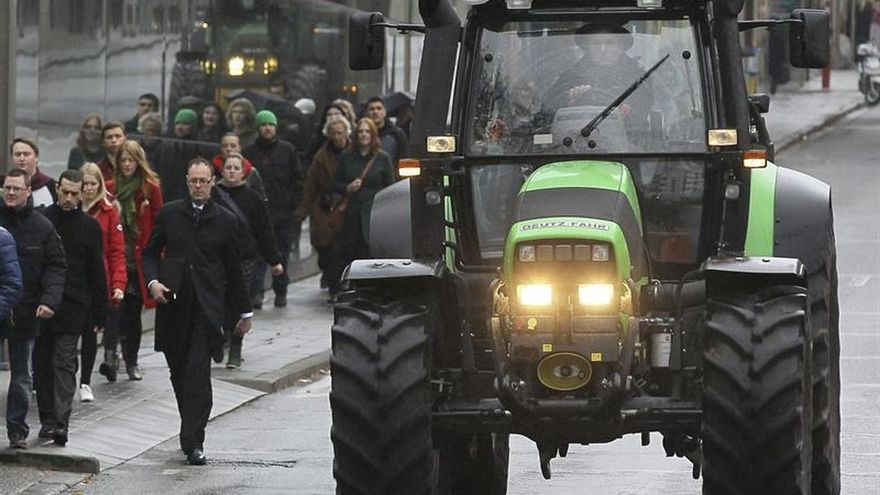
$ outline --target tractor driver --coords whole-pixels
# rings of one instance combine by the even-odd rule
[[[553,84],[544,103],[542,113],[551,118],[559,108],[588,105],[604,106],[610,103],[647,71],[636,59],[625,52],[634,45],[632,34],[621,25],[609,23],[588,23],[575,30],[575,42],[584,53],[580,60],[560,75]],[[624,117],[629,132],[646,124],[653,103],[651,79],[648,79],[618,107],[617,111]]]

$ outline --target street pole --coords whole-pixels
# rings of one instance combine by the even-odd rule
[[[17,0],[0,0],[0,147],[2,151],[0,155],[0,172],[6,172],[10,158],[7,144],[12,140],[15,130],[15,96],[16,92],[15,79],[16,40],[17,34],[16,24],[17,16]]]

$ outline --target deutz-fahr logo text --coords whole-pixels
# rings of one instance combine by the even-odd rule
[[[520,231],[527,231],[539,229],[564,228],[578,228],[605,231],[609,231],[610,227],[606,224],[597,223],[588,221],[546,221],[528,224],[525,224],[520,227]]]

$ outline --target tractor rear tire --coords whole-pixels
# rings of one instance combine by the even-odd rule
[[[485,432],[448,440],[444,446],[438,446],[438,495],[506,495],[507,489],[509,458],[509,434]]]
[[[840,369],[839,364],[840,350],[838,289],[835,240],[831,231],[829,243],[830,249],[826,263],[808,278],[811,314],[810,325],[813,344],[813,444],[812,467],[812,495],[839,495],[840,491]]]
[[[174,65],[171,78],[168,100],[169,120],[173,121],[175,115],[178,110],[179,100],[185,96],[195,96],[201,99],[205,104],[214,101],[214,92],[210,75],[205,72],[198,61],[186,61],[184,62],[178,62]]]
[[[788,494],[807,494],[810,490],[812,444],[812,358],[807,338],[809,315],[808,296],[804,288],[796,286],[774,286],[751,292],[733,290],[726,294],[713,296],[708,302],[704,329],[703,416],[703,494],[751,495],[759,493]]]
[[[333,421],[331,436],[335,456],[333,470],[337,485],[337,495],[431,495],[434,461],[431,432],[430,343],[432,315],[425,298],[406,297],[398,299],[378,293],[349,292],[341,296],[335,307],[332,337],[330,401]]]

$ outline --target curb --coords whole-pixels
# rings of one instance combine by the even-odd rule
[[[56,453],[18,451],[7,451],[0,451],[0,463],[40,468],[61,471],[77,473],[98,474],[100,471],[100,462],[96,457]]]
[[[782,141],[776,146],[775,151],[778,154],[800,143],[805,141],[812,135],[819,132],[836,123],[848,115],[858,110],[867,106],[863,100],[858,103],[849,105],[845,107],[838,112],[825,117],[822,121],[804,130],[799,131],[791,137]]]
[[[329,367],[330,350],[328,349],[286,365],[279,369],[251,377],[238,378],[232,377],[218,377],[220,380],[263,392],[267,394],[274,393],[293,386],[301,379],[307,378]]]

